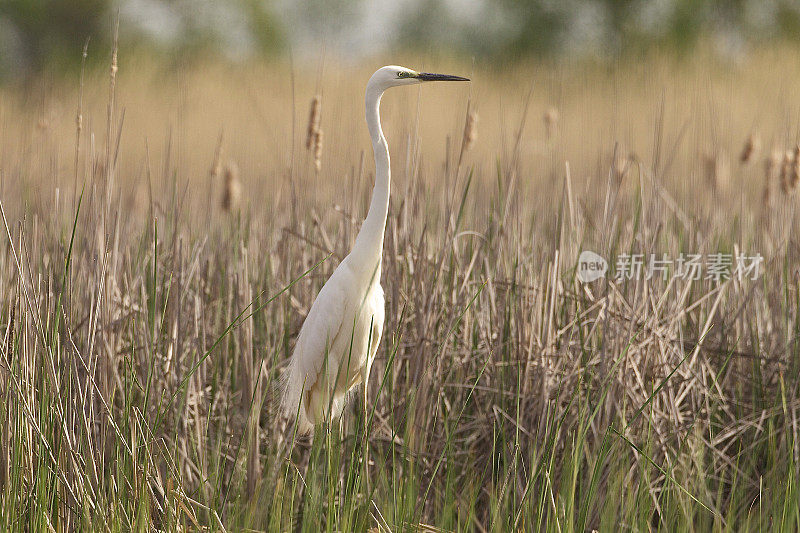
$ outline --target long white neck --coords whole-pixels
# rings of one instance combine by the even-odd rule
[[[357,268],[368,276],[374,276],[379,280],[380,276],[385,227],[388,213],[390,186],[390,163],[388,147],[381,128],[379,107],[383,89],[368,83],[365,99],[366,121],[372,142],[375,162],[375,183],[372,198],[367,216],[359,232],[350,255],[353,266]]]

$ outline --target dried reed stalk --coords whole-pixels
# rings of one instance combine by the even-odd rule
[[[762,203],[765,208],[767,208],[771,205],[772,197],[773,182],[779,175],[779,171],[782,160],[782,155],[781,151],[777,149],[773,149],[769,157],[764,158],[764,188],[762,196]]]
[[[119,16],[115,22],[112,52],[110,69],[109,90],[109,96],[107,106],[107,122],[105,164],[105,196],[106,204],[110,203],[111,187],[111,180],[113,175],[112,160],[112,141],[114,117],[116,78],[118,70],[118,47],[119,25]]]
[[[222,161],[224,142],[224,132],[221,132],[215,150],[214,158],[211,167],[209,171],[209,177],[212,183],[217,180],[220,176],[222,172]]]
[[[75,147],[74,170],[73,197],[73,209],[78,195],[78,184],[81,148],[81,137],[83,129],[83,96],[85,77],[85,65],[88,54],[88,48],[89,40],[87,39],[83,48],[82,54],[77,108],[76,113],[76,140]]]

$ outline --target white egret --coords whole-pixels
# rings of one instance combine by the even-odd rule
[[[376,171],[374,189],[368,213],[349,255],[344,259],[321,289],[303,324],[291,359],[285,384],[284,408],[286,416],[296,420],[298,433],[309,433],[317,423],[340,416],[348,391],[360,383],[364,384],[364,405],[366,414],[366,389],[371,365],[381,338],[384,320],[384,294],[380,283],[382,254],[390,191],[390,161],[387,143],[381,128],[379,107],[382,95],[388,88],[430,81],[470,81],[463,77],[418,72],[401,66],[385,66],[375,72],[367,83],[365,98],[366,120],[373,147]]]

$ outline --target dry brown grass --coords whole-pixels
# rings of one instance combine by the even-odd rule
[[[83,512],[126,527],[140,522],[150,527],[200,523],[285,529],[291,516],[315,526],[329,521],[341,529],[425,522],[449,529],[535,529],[536,519],[568,529],[616,525],[737,524],[766,479],[779,486],[766,462],[796,471],[798,391],[796,199],[784,195],[763,214],[763,167],[723,164],[756,126],[770,145],[794,148],[797,122],[791,97],[800,91],[800,67],[772,69],[790,51],[757,53],[745,66],[720,65],[709,59],[677,66],[664,59],[647,65],[519,67],[509,73],[439,64],[435,70],[472,75],[472,92],[446,84],[389,92],[383,103],[384,125],[393,159],[393,191],[383,265],[387,305],[385,339],[374,368],[369,398],[376,404],[366,467],[355,453],[318,462],[309,442],[294,443],[273,395],[301,321],[320,286],[349,249],[367,207],[373,172],[363,117],[363,85],[375,66],[324,68],[325,115],[314,98],[306,131],[298,105],[320,91],[309,72],[290,72],[285,65],[207,65],[165,73],[164,66],[121,55],[109,99],[107,75],[87,72],[75,146],[76,82],[37,80],[26,88],[0,88],[0,194],[8,235],[0,256],[0,333],[3,343],[0,383],[3,428],[0,481],[6,508],[37,510],[66,529],[93,522]],[[766,270],[760,280],[606,280],[584,286],[573,276],[578,254],[587,248],[613,259],[618,253],[698,253],[763,254]],[[49,506],[13,497],[34,487],[43,463],[56,496]],[[213,208],[233,180],[242,184],[241,210]],[[313,444],[348,451],[355,447],[352,427]],[[219,187],[223,145],[226,159],[237,161],[242,173]],[[797,157],[781,163],[784,189],[794,189]],[[477,139],[469,102],[480,103],[482,135]],[[709,508],[684,512],[688,492]],[[85,186],[73,241],[71,224]],[[777,492],[763,503],[779,508]]]

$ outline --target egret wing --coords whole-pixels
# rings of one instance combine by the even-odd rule
[[[313,304],[303,324],[293,353],[286,385],[285,408],[287,416],[294,417],[302,398],[304,392],[312,388],[318,381],[327,357],[338,357],[332,349],[343,328],[344,318],[347,307],[346,290],[342,282],[346,276],[338,275],[338,269],[323,287]],[[329,367],[337,368],[335,361],[329,361]]]

